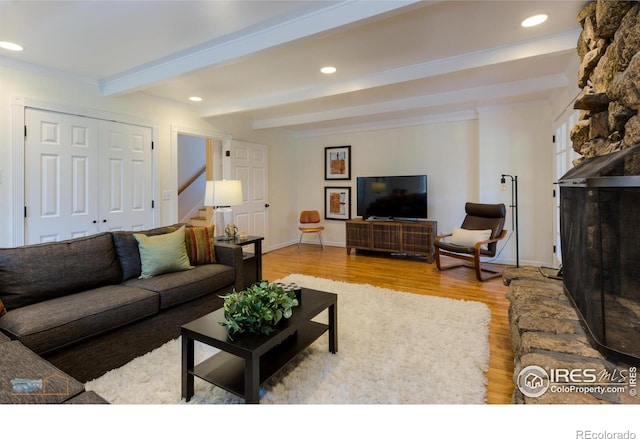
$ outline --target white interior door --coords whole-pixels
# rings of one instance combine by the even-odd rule
[[[151,128],[106,121],[80,116],[27,108],[25,112],[26,135],[25,142],[25,244],[65,240],[109,230],[139,230],[153,226],[152,193],[152,173]]]
[[[266,145],[232,140],[230,146],[231,150],[230,154],[231,160],[230,166],[231,172],[230,179],[242,181],[243,201],[242,206],[233,206],[233,221],[238,227],[240,231],[245,231],[250,235],[265,237],[262,246],[263,251],[269,248],[268,243],[268,217],[267,213],[268,203],[267,197],[268,191],[268,157]]]
[[[555,132],[555,144],[554,157],[555,183],[573,167],[573,162],[579,155],[573,150],[570,138],[570,132],[577,122],[579,113],[575,111],[564,115],[560,120]],[[554,250],[553,266],[558,269],[562,264],[560,224],[560,191],[557,185],[554,190]]]
[[[100,231],[131,230],[142,230],[150,228],[153,222],[152,201],[152,185],[151,128],[108,121],[100,121],[100,200],[101,208]]]
[[[26,244],[55,241],[90,235],[98,232],[99,207],[98,192],[98,120],[47,111],[25,109],[26,132],[25,143],[25,226]]]

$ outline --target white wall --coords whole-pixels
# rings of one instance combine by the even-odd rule
[[[0,166],[2,177],[0,184],[0,247],[12,246],[13,195],[13,156],[11,142],[10,109],[13,98],[19,97],[77,109],[88,109],[127,115],[151,121],[157,128],[158,138],[155,139],[155,158],[157,162],[159,191],[175,189],[177,183],[170,180],[176,176],[171,163],[170,148],[171,126],[191,127],[195,129],[210,130],[211,126],[195,114],[188,105],[181,105],[139,93],[118,97],[102,97],[95,83],[26,68],[16,63],[0,61]],[[177,221],[177,204],[175,199],[156,201],[161,224],[169,224]]]
[[[246,140],[269,145],[270,150],[270,234],[271,250],[298,242],[297,216],[302,209],[324,210],[324,186],[348,186],[352,188],[352,217],[356,217],[356,176],[428,174],[429,217],[438,222],[438,233],[449,232],[463,221],[465,202],[505,203],[508,212],[507,227],[511,233],[511,184],[504,193],[500,189],[500,174],[518,175],[520,264],[547,265],[552,263],[553,230],[552,165],[553,156],[551,111],[548,103],[534,102],[524,104],[479,108],[476,118],[346,134],[327,135],[295,139],[281,131],[252,131],[249,127],[225,125],[225,130]],[[352,159],[352,180],[324,181],[324,147],[351,145]],[[343,221],[323,220],[325,227],[325,244],[337,246],[345,246],[345,226]],[[497,261],[512,264],[516,261],[515,238],[515,234],[507,241],[503,241],[498,249],[504,247]]]
[[[356,218],[356,176],[407,175],[428,175],[428,209],[430,218],[437,220],[439,229],[446,230],[454,224],[459,225],[464,215],[464,202],[468,199],[477,200],[475,191],[477,152],[477,120],[459,121],[349,134],[296,139],[296,151],[298,159],[297,173],[305,178],[299,178],[298,209],[315,209],[324,212],[324,186],[348,186],[352,188],[351,215]],[[324,147],[351,145],[351,180],[324,181]],[[325,244],[345,246],[345,223],[338,220],[325,220]]]
[[[499,190],[500,174],[510,174],[518,177],[518,211],[520,264],[547,265],[552,264],[553,230],[553,162],[552,123],[550,106],[545,103],[529,103],[517,105],[479,109],[479,146],[480,154],[478,163],[480,175],[479,188],[486,202],[502,202],[508,207],[507,229],[512,229],[510,206],[512,198],[510,181],[507,177],[507,189],[504,193]],[[512,264],[516,261],[515,233],[500,255],[500,259]]]

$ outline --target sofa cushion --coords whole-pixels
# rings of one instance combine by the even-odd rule
[[[215,253],[215,248],[214,225],[206,227],[187,227],[185,230],[185,243],[189,259],[192,265],[210,264],[216,262]]]
[[[2,343],[10,341],[11,339],[1,332],[0,333],[0,343]]]
[[[94,289],[12,310],[0,319],[0,329],[19,341],[40,355],[84,339],[157,313],[159,309],[159,301],[158,294],[148,290],[117,285]]]
[[[45,300],[120,282],[122,277],[111,233],[102,233],[87,237],[52,243],[38,244],[15,248],[0,249],[0,297],[9,311]]]
[[[149,278],[160,274],[186,270],[194,268],[190,263],[185,244],[185,227],[181,226],[178,230],[165,234],[151,237],[144,234],[134,233],[134,237],[138,242],[141,264],[141,278]]]
[[[235,270],[230,266],[219,264],[210,264],[206,265],[200,265],[191,270],[179,272],[169,273],[147,279],[133,279],[125,282],[123,285],[151,290],[159,294],[160,298],[160,308],[164,309],[193,299],[215,291],[225,287],[233,286],[235,278]]]
[[[112,232],[115,246],[121,267],[122,273],[122,281],[137,278],[141,275],[141,265],[139,249],[137,240],[133,236],[134,233],[143,233],[148,236],[154,236],[167,233],[171,230],[167,227],[161,227],[145,231],[116,231]]]
[[[84,385],[40,357],[17,341],[0,344],[0,403],[6,404],[43,403],[61,403],[84,391]]]

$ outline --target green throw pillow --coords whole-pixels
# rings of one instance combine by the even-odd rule
[[[173,232],[155,236],[149,236],[137,233],[133,234],[138,243],[141,262],[141,274],[140,278],[149,278],[159,274],[186,270],[194,268],[190,263],[185,244],[185,226]]]

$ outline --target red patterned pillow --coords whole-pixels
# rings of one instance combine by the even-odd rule
[[[190,262],[192,265],[196,265],[216,263],[214,243],[215,239],[214,234],[214,226],[213,225],[206,227],[187,227],[185,230],[185,242]]]
[[[0,300],[0,316],[1,316],[7,313],[7,312],[1,299]]]

